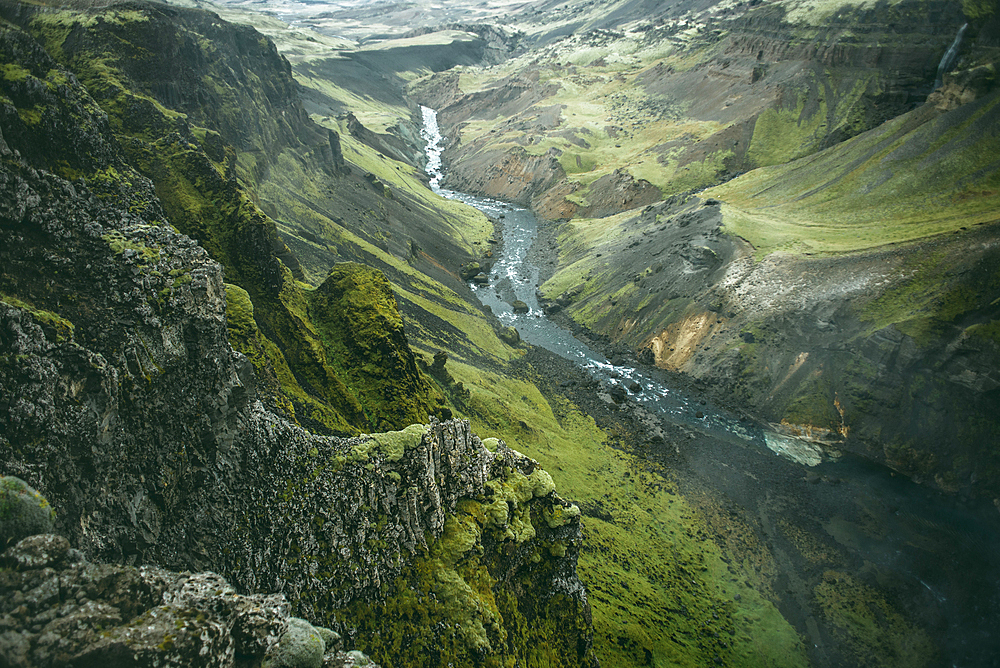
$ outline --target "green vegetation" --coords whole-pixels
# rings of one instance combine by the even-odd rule
[[[428,542],[397,579],[370,601],[352,604],[344,616],[359,628],[360,647],[378,660],[391,660],[405,666],[453,665],[458,666],[577,666],[585,659],[575,640],[585,629],[577,627],[583,618],[572,599],[562,593],[550,591],[557,561],[567,548],[557,540],[541,539],[561,505],[558,497],[549,497],[554,487],[548,474],[538,468],[528,476],[509,464],[500,476],[489,481],[483,500],[462,500],[448,518],[441,536]],[[486,542],[497,546],[486,555],[481,548]],[[431,620],[448,620],[435,626]]]
[[[994,15],[997,8],[996,3],[989,0],[962,0],[962,9],[966,16],[971,19],[985,19]]]
[[[15,544],[23,538],[37,534],[52,532],[56,515],[54,510],[46,499],[36,490],[17,477],[11,476],[0,477],[0,547],[6,549],[7,546]]]
[[[858,667],[893,666],[925,666],[936,665],[939,659],[933,644],[924,632],[911,625],[878,592],[845,573],[830,570],[823,573],[823,581],[815,587],[815,594],[822,614],[834,632],[852,652],[850,658]]]
[[[358,461],[367,460],[375,453],[388,462],[399,462],[407,450],[420,444],[427,427],[421,424],[413,424],[403,430],[372,434],[370,440],[353,448],[352,457]]]
[[[327,136],[309,123],[292,126],[270,106],[280,102],[273,91],[292,90],[276,53],[265,39],[239,53],[221,53],[200,31],[212,30],[210,15],[195,11],[173,19],[152,6],[134,11],[46,12],[30,18],[30,28],[76,75],[107,113],[128,159],[152,180],[167,219],[179,230],[195,238],[225,267],[229,282],[230,330],[235,346],[250,358],[272,407],[316,430],[339,433],[383,430],[425,420],[439,398],[416,367],[389,284],[376,270],[353,271],[350,286],[342,285],[343,272],[323,282],[335,259],[309,266],[309,275],[322,285],[319,290],[299,280],[306,275],[280,237],[274,221],[262,212],[258,203],[281,216],[297,213],[303,194],[330,209],[329,166],[310,145],[328,146]],[[205,103],[179,112],[147,92],[156,78],[156,60],[147,45],[174,40],[204,52],[202,61],[183,65],[202,68],[198,98]],[[399,269],[414,287],[421,286],[447,301],[448,291],[361,237],[345,232],[338,239]],[[115,253],[134,253],[140,262],[154,262],[158,252],[111,233],[105,238]],[[454,218],[454,237],[461,227],[470,236],[464,245],[472,249],[472,238],[489,234],[484,216],[464,214]],[[122,175],[111,166],[88,178],[97,191],[112,196]],[[259,65],[235,64],[238,69],[254,72],[246,87],[230,80],[226,58],[254,58]],[[373,220],[361,231],[382,234],[383,221]],[[321,229],[340,227],[323,214],[315,224]],[[247,123],[257,123],[259,131],[246,135]],[[298,216],[299,224],[313,225],[308,216]],[[70,33],[82,36],[67,44]]]
[[[580,576],[587,584],[595,625],[595,651],[602,665],[641,665],[645,663],[693,666],[709,665],[717,654],[733,666],[794,666],[808,663],[800,639],[774,606],[760,595],[760,575],[751,567],[737,569],[738,578],[723,559],[727,553],[707,535],[703,511],[692,506],[662,474],[652,472],[642,460],[613,448],[591,419],[563,398],[540,393],[536,378],[520,379],[450,362],[451,374],[471,392],[466,411],[478,433],[497,434],[511,447],[539,461],[551,475],[561,494],[574,500],[584,512],[585,539],[579,562]],[[711,636],[718,632],[728,647]]]
[[[775,251],[820,254],[842,253],[903,242],[997,221],[1000,198],[1000,175],[989,167],[991,156],[1000,150],[1000,138],[980,129],[995,124],[1000,113],[1000,97],[993,94],[959,110],[940,115],[924,107],[817,154],[780,165],[759,169],[704,193],[723,200],[725,231],[746,238],[755,248],[759,257]]]
[[[441,396],[432,396],[430,384],[419,371],[403,330],[403,325],[391,287],[381,272],[351,262],[334,266],[326,280],[316,289],[305,292],[309,316],[324,347],[329,365],[340,370],[365,411],[369,424],[379,431],[425,419]]]
[[[24,310],[46,331],[47,337],[59,343],[71,340],[74,334],[75,326],[72,322],[53,312],[35,307],[15,297],[0,293],[0,303]]]

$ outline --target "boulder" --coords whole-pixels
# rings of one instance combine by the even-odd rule
[[[287,629],[264,664],[265,668],[320,668],[323,664],[324,655],[326,651],[325,643],[319,631],[306,620],[294,617],[289,619]]]
[[[498,336],[506,343],[511,346],[517,346],[521,340],[519,333],[515,327],[511,326],[507,326],[498,332]]]
[[[340,650],[342,643],[342,638],[338,633],[328,628],[316,626],[318,627],[314,627],[324,642],[327,652]]]
[[[637,359],[639,363],[649,366],[655,365],[655,353],[651,347],[645,347],[640,350],[637,355]]]
[[[528,313],[530,309],[526,303],[520,300],[514,300],[511,304],[514,313],[519,314],[523,314]]]
[[[37,534],[23,539],[4,553],[3,558],[7,565],[23,570],[53,567],[63,561],[70,551],[70,545],[67,539],[61,536],[53,534]]]
[[[13,476],[0,477],[0,548],[16,543],[23,538],[39,534],[47,534],[53,531],[55,515],[54,510],[42,495],[22,480]]]
[[[462,279],[468,281],[483,271],[484,268],[477,262],[470,262],[470,263],[463,265],[460,271],[460,275]]]

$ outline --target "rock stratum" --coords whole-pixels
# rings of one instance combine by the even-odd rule
[[[0,471],[24,479],[44,493],[57,511],[56,529],[92,561],[219,573],[245,595],[282,593],[294,614],[336,631],[384,665],[491,665],[495,662],[547,665],[594,665],[587,595],[574,570],[581,541],[579,509],[555,495],[552,480],[536,463],[493,439],[483,443],[464,422],[427,418],[428,403],[411,410],[424,424],[348,438],[312,433],[291,420],[352,433],[409,420],[405,380],[430,393],[403,333],[396,301],[377,271],[352,263],[336,265],[317,290],[298,288],[272,221],[255,207],[241,178],[224,173],[228,143],[215,136],[246,131],[222,117],[207,123],[218,130],[193,130],[187,119],[167,111],[153,95],[197,101],[188,87],[138,94],[133,86],[155,62],[128,61],[131,72],[71,54],[106,33],[185,24],[218,31],[219,43],[282,64],[267,39],[202,12],[131,3],[82,14],[5,2],[0,40],[4,76],[0,90],[0,265]],[[335,143],[323,134],[315,154],[336,179]],[[361,387],[390,387],[385,407],[379,419]],[[61,66],[38,41],[11,21],[33,27],[80,75]],[[284,372],[311,390],[287,399],[275,379]],[[300,133],[278,129],[263,137],[277,148],[301,140]],[[232,665],[233,658],[207,644],[204,665]],[[31,654],[26,665],[60,665],[60,655]],[[141,572],[115,570],[145,592],[150,582]],[[177,230],[199,224],[201,244]],[[301,342],[276,355],[272,339]],[[34,571],[17,577],[49,582],[49,571]],[[88,579],[94,567],[65,562]],[[361,358],[367,365],[353,379],[349,368]],[[120,621],[143,610],[118,608]],[[209,191],[215,208],[198,209]],[[108,71],[120,77],[117,89],[109,85]]]

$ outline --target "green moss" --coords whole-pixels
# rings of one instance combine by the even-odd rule
[[[384,430],[426,420],[435,402],[435,397],[430,383],[418,369],[403,329],[402,321],[391,286],[381,272],[352,262],[335,265],[321,287],[304,292],[309,320],[315,325],[318,339],[322,344],[330,364],[344,375],[364,410],[371,428]]]
[[[30,304],[12,296],[0,293],[0,302],[23,310],[30,314],[35,321],[45,329],[52,330],[56,342],[64,342],[72,339],[75,331],[75,325],[70,321],[56,313],[46,310],[37,308]]]
[[[21,81],[30,76],[30,71],[15,63],[5,63],[0,66],[0,75],[5,81],[14,82]]]
[[[965,330],[968,335],[972,337],[991,342],[996,345],[1000,345],[1000,320],[992,320],[987,323],[982,323],[970,326]]]
[[[0,478],[0,547],[4,548],[28,536],[52,532],[56,515],[48,501],[36,490],[17,477],[5,476]]]
[[[352,450],[351,461],[361,461],[369,459],[376,455],[388,462],[397,462],[401,460],[406,451],[419,445],[422,441],[428,427],[422,424],[412,424],[403,430],[372,434],[370,440],[356,446]]]
[[[751,562],[736,579],[729,569],[734,555],[707,537],[704,517],[661,474],[648,472],[642,460],[614,449],[592,420],[563,398],[543,395],[535,384],[508,374],[502,375],[450,361],[451,374],[471,392],[466,411],[478,433],[495,433],[515,449],[541,462],[563,495],[576,501],[583,514],[585,539],[578,566],[581,579],[586,583],[593,614],[595,652],[603,665],[642,665],[648,663],[685,666],[711,665],[718,654],[728,664],[740,666],[807,666],[806,652],[796,632],[757,588],[766,589],[761,573]],[[518,526],[495,499],[526,497],[528,485],[515,477],[481,509],[493,523],[507,522],[506,538],[513,541],[524,526]],[[729,639],[725,649],[706,641],[702,630],[707,623]],[[557,510],[554,506],[535,521],[559,523],[573,507]],[[546,551],[547,556],[561,552],[555,544]],[[521,428],[520,421],[531,425],[530,429]]]
[[[338,431],[350,432],[352,427],[344,418],[331,408],[304,390],[289,366],[284,354],[277,345],[262,333],[254,319],[254,308],[248,293],[240,287],[226,284],[227,308],[227,324],[231,345],[249,358],[255,369],[258,385],[257,390],[280,412],[292,419],[302,418],[310,423],[318,423]]]
[[[892,324],[923,346],[929,345],[961,315],[987,306],[988,301],[1000,287],[1000,277],[985,266],[978,266],[970,270],[955,271],[956,266],[961,264],[962,259],[944,251],[924,253],[911,253],[903,264],[901,274],[907,278],[896,283],[875,298],[860,305],[859,316],[870,324],[869,333]],[[992,331],[988,326],[980,331],[987,333]]]
[[[446,522],[442,533],[405,566],[400,577],[369,602],[351,604],[343,617],[358,628],[358,647],[376,659],[411,666],[451,665],[456,666],[577,666],[583,661],[577,639],[586,629],[581,609],[561,595],[552,595],[548,582],[557,570],[556,560],[565,555],[565,545],[538,546],[522,566],[510,545],[522,545],[536,533],[519,527],[520,541],[511,534],[512,523],[531,525],[535,487],[548,488],[542,476],[527,476],[508,468],[500,479],[490,480],[486,500],[461,500]],[[504,512],[493,512],[492,507],[503,505]],[[492,547],[488,554],[483,547],[488,541]],[[513,512],[506,511],[509,502]]]
[[[966,16],[971,19],[984,19],[993,16],[996,11],[996,3],[989,0],[961,0],[962,9]]]
[[[793,397],[784,412],[783,420],[795,425],[809,425],[829,429],[834,427],[839,418],[834,406],[834,392],[822,368],[814,370],[805,380],[799,382],[795,388]]]

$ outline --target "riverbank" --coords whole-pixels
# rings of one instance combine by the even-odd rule
[[[992,666],[999,648],[993,630],[1000,615],[1000,600],[995,587],[987,586],[1000,564],[1000,524],[988,506],[974,506],[918,485],[887,470],[853,457],[808,468],[732,438],[709,434],[655,417],[652,427],[661,429],[662,438],[653,438],[649,413],[628,399],[620,405],[598,397],[598,384],[568,361],[541,348],[531,348],[521,363],[539,375],[543,392],[562,395],[587,412],[609,437],[609,445],[630,455],[646,473],[653,473],[695,509],[706,539],[721,547],[730,578],[751,587],[773,602],[804,640],[813,666],[920,665]],[[585,515],[598,522],[610,519],[600,505],[582,505]]]
[[[510,361],[508,374],[529,374],[552,406],[566,400],[589,415],[629,464],[620,481],[645,480],[635,502],[645,509],[657,507],[659,490],[666,490],[686,507],[683,531],[671,528],[678,519],[672,512],[641,511],[666,530],[655,539],[694,553],[689,540],[700,540],[709,552],[719,551],[721,573],[702,565],[710,586],[733,596],[746,595],[726,588],[736,585],[774,606],[802,639],[809,663],[819,666],[885,666],[988,665],[1000,652],[1000,641],[992,631],[1000,617],[1000,592],[993,577],[1000,563],[1000,518],[988,508],[970,505],[895,475],[888,469],[851,456],[798,463],[772,453],[768,427],[735,403],[722,384],[642,365],[625,346],[592,334],[537,299],[537,289],[558,265],[558,224],[537,220],[528,210],[491,200],[458,195],[502,223],[503,237],[490,273],[490,283],[473,290],[503,323],[516,326],[524,339],[534,344],[522,360]],[[559,482],[568,453],[546,451],[544,434],[518,435],[568,494],[582,494],[581,508],[597,531],[598,550],[622,507],[607,503],[576,474]],[[745,632],[754,627],[753,615],[735,598],[729,623]],[[668,579],[653,588],[658,600],[687,596],[692,591]],[[643,563],[658,573],[659,548],[642,542]],[[600,589],[593,599],[614,607],[616,598]],[[524,300],[530,312],[520,315],[510,308],[515,299]],[[622,562],[621,569],[632,578],[636,564]],[[603,567],[592,576],[605,583]],[[615,480],[602,479],[601,486],[616,486]],[[672,637],[661,649],[681,640]]]

